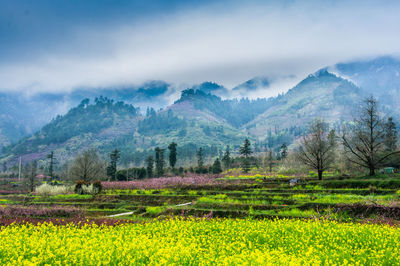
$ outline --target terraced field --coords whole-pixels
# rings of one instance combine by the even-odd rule
[[[124,184],[119,182],[115,188],[105,183],[106,189],[97,195],[82,195],[70,194],[44,197],[33,194],[10,194],[0,196],[0,205],[4,208],[19,208],[19,212],[24,213],[21,208],[45,209],[60,208],[70,208],[68,211],[82,218],[108,218],[141,221],[156,218],[165,218],[173,216],[181,216],[235,218],[300,218],[329,219],[341,221],[386,221],[397,222],[400,218],[400,199],[399,186],[400,178],[396,175],[384,175],[377,178],[331,178],[321,181],[310,178],[303,178],[301,183],[294,186],[289,185],[290,178],[220,178],[210,177],[201,183],[189,183],[169,185],[162,187],[144,189],[135,183]],[[43,217],[36,217],[32,214],[31,218],[42,218],[47,215],[43,213]],[[13,216],[18,215],[18,211],[14,211]]]

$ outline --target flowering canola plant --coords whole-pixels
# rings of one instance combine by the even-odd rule
[[[77,225],[56,226],[51,224],[31,225],[13,225],[0,228],[0,265],[98,265],[102,264],[141,265],[298,265],[344,265],[348,264],[357,265],[371,264],[386,265],[400,264],[400,228],[381,225],[342,223],[319,221],[285,220],[269,220],[191,219],[187,220],[173,219],[164,221],[155,221],[139,224],[123,224],[115,226]]]

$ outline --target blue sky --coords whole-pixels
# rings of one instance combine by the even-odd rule
[[[209,80],[231,87],[252,77],[262,75],[282,82],[277,82],[275,92],[284,91],[305,75],[321,67],[343,61],[389,54],[398,55],[400,51],[400,36],[398,32],[400,24],[400,1],[195,1],[163,1],[71,0],[1,0],[0,5],[0,90],[27,91],[65,91],[80,87],[95,87],[137,84],[153,79],[161,79],[174,84],[191,84]],[[294,76],[298,78],[290,81],[285,78]]]

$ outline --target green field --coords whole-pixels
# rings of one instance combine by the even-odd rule
[[[390,174],[373,177],[362,176],[352,177],[330,176],[319,182],[314,176],[303,176],[298,184],[291,186],[289,181],[296,176],[264,176],[260,175],[216,177],[208,176],[179,177],[122,182],[103,183],[104,190],[98,195],[80,195],[71,193],[48,196],[24,192],[23,187],[12,188],[4,184],[0,201],[0,222],[2,226],[0,232],[0,260],[2,264],[36,265],[53,264],[141,264],[160,265],[181,264],[200,265],[223,264],[227,265],[246,264],[270,265],[369,264],[391,265],[399,263],[400,209],[399,174]]]
[[[52,225],[28,226],[24,225],[3,227],[0,232],[0,261],[2,265],[66,265],[132,264],[139,265],[256,265],[344,265],[348,264],[375,265],[394,265],[400,263],[400,230],[394,227],[378,225],[358,225],[351,223],[341,223],[322,221],[281,220],[211,219],[193,220],[173,219],[169,220],[113,226],[56,226]]]

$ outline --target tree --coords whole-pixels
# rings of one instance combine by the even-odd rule
[[[378,104],[374,97],[370,97],[365,99],[360,111],[360,117],[354,120],[354,125],[349,133],[346,129],[343,130],[342,141],[349,161],[357,165],[368,169],[370,176],[375,176],[375,170],[382,166],[391,156],[400,153],[397,151],[388,151],[385,148],[385,131],[384,124],[378,112]]]
[[[29,164],[27,165],[28,171],[27,176],[28,186],[30,190],[30,192],[33,192],[34,190],[35,184],[35,180],[37,169],[37,161],[35,160]]]
[[[169,155],[169,163],[173,170],[177,161],[177,144],[174,142],[173,142],[168,146],[169,152],[170,150]]]
[[[85,182],[89,182],[94,180],[103,178],[105,175],[105,166],[103,161],[99,157],[96,150],[88,150],[77,156],[73,162],[70,171],[73,178],[85,181]]]
[[[250,171],[250,166],[249,157],[252,152],[250,142],[247,137],[244,141],[243,145],[240,147],[240,151],[239,151],[242,156],[242,169],[244,173],[248,173],[249,169]]]
[[[388,120],[384,126],[385,130],[385,139],[386,151],[391,152],[395,151],[397,147],[398,134],[397,129],[392,117],[389,117]]]
[[[165,149],[162,149],[158,147],[156,147],[155,150],[155,162],[156,166],[157,176],[158,177],[162,176],[164,172],[164,167],[165,163],[164,158],[164,153]]]
[[[120,158],[120,154],[118,150],[119,149],[116,149],[112,151],[109,156],[110,160],[109,164],[107,168],[107,175],[110,179],[111,180],[116,180],[117,165],[118,161]]]
[[[215,174],[220,174],[222,171],[221,163],[219,159],[220,158],[216,158],[213,164],[212,169],[212,173]]]
[[[154,161],[153,156],[148,156],[146,159],[146,167],[147,177],[149,178],[153,177],[153,175]]]
[[[226,149],[224,154],[222,158],[222,160],[224,167],[225,170],[229,169],[231,167],[231,163],[230,150],[229,146],[226,146]]]
[[[272,169],[274,161],[272,160],[274,160],[273,151],[270,149],[268,152],[268,154],[266,160],[267,165],[269,169],[269,172],[272,172]]]
[[[203,151],[202,147],[200,147],[197,153],[197,157],[198,167],[200,169],[202,169],[204,165],[203,156]]]
[[[6,173],[7,171],[8,170],[6,161],[4,161],[3,164],[3,172]]]
[[[336,137],[334,129],[328,132],[328,128],[327,124],[323,121],[318,119],[313,121],[309,129],[309,134],[303,136],[297,154],[300,161],[309,167],[316,170],[318,174],[318,179],[322,181],[323,172],[327,170],[331,166],[334,161],[334,154],[336,143]]]
[[[280,152],[280,159],[283,160],[287,157],[288,151],[288,149],[286,143],[284,143],[281,145]]]
[[[50,154],[47,155],[47,158],[50,159],[49,164],[49,174],[50,178],[53,178],[54,168],[54,163],[55,165],[54,158],[54,152],[52,151],[51,150]]]

